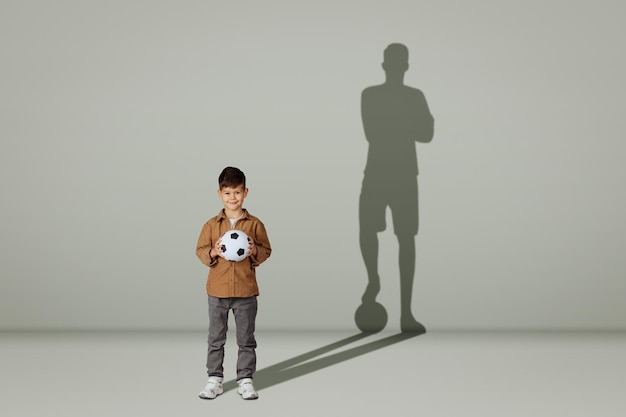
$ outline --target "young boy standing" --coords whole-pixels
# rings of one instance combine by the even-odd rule
[[[243,204],[248,192],[245,174],[237,168],[227,166],[218,177],[219,184],[218,195],[222,201],[224,207],[219,213],[204,224],[197,243],[196,256],[206,265],[210,267],[206,287],[209,309],[209,325],[207,363],[208,383],[198,396],[204,399],[212,399],[223,393],[223,365],[229,310],[233,311],[236,327],[236,335],[238,347],[237,372],[238,393],[246,400],[259,398],[253,384],[253,375],[256,370],[256,341],[254,337],[258,290],[255,271],[260,264],[267,260],[271,253],[270,243],[263,223],[244,208]],[[228,261],[222,253],[220,237],[230,229],[239,229],[249,236],[249,251],[247,257],[240,262]]]

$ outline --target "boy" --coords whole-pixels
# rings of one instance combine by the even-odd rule
[[[212,399],[223,393],[223,363],[229,310],[232,310],[235,318],[237,343],[239,347],[237,363],[237,373],[238,393],[246,400],[257,399],[258,395],[253,385],[253,375],[256,369],[256,341],[254,336],[258,289],[255,272],[255,268],[265,261],[271,254],[270,243],[263,223],[242,207],[248,192],[244,173],[236,167],[226,167],[218,177],[219,184],[218,195],[222,201],[224,207],[217,215],[204,224],[197,243],[196,256],[206,265],[210,267],[206,287],[208,296],[209,316],[208,348],[207,361],[208,383],[198,396],[204,399]],[[220,237],[230,229],[238,229],[249,235],[249,252],[246,258],[239,262],[227,261],[222,253]]]

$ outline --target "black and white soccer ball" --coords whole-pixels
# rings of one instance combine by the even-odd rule
[[[230,261],[239,262],[246,258],[249,251],[248,235],[243,231],[234,229],[227,232],[221,237],[221,247],[224,258]]]

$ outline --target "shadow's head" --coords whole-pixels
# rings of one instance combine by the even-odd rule
[[[389,44],[384,51],[384,61],[382,64],[384,71],[389,74],[402,74],[407,71],[409,67],[408,58],[408,49],[405,45],[398,43]]]

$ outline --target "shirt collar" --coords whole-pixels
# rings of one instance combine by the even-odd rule
[[[225,214],[225,209],[221,209],[217,216],[219,221],[226,219],[228,219],[227,218]],[[243,217],[242,215],[241,219],[249,219],[249,214],[247,210],[248,209],[243,208]]]

